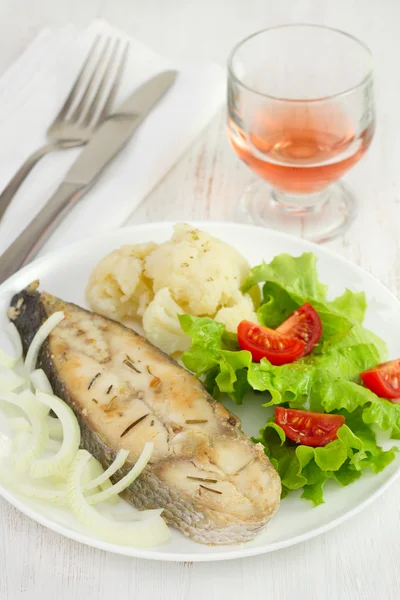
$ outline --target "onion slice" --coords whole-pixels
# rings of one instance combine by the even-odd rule
[[[61,448],[61,444],[59,440],[54,440],[56,439],[49,438],[49,439],[44,450],[55,453],[59,452]],[[65,470],[62,474],[62,476],[66,476],[67,471]],[[59,474],[56,476],[60,476],[60,472]]]
[[[36,333],[30,345],[26,356],[24,368],[27,378],[29,378],[32,372],[35,370],[38,357],[42,345],[55,327],[64,319],[64,313],[61,311],[57,311],[50,316],[41,326]]]
[[[25,383],[25,379],[15,372],[12,368],[4,366],[0,364],[0,391],[14,391],[18,389],[23,387]]]
[[[103,512],[104,516],[108,516],[118,521],[139,521],[154,517],[155,516],[159,516],[163,513],[163,509],[148,509],[150,510],[137,511],[137,512],[133,511],[125,512],[108,512],[110,513]]]
[[[3,433],[0,432],[0,459],[4,457],[9,457],[12,451],[12,438]],[[1,464],[1,459],[0,461],[0,466]]]
[[[113,486],[110,480],[105,478],[104,475],[105,472],[100,462],[92,456],[92,460],[89,463],[85,471],[81,484],[81,485],[86,496],[85,490],[87,490],[89,485],[93,480],[97,479],[101,483],[96,483],[96,488],[93,484],[90,488],[91,493],[96,493],[102,489],[104,490]],[[108,500],[112,504],[116,504],[120,501],[118,496],[114,496]]]
[[[5,466],[4,461],[0,461],[0,481],[5,483],[17,492],[29,497],[35,498],[56,504],[68,504],[68,488],[65,484],[59,485],[54,485],[50,488],[42,487],[38,487],[30,483],[23,482],[10,473],[10,469]]]
[[[15,349],[16,356],[10,357],[4,350],[0,348],[0,365],[9,368],[14,368],[22,357],[22,352],[23,352],[21,339],[17,329],[13,322],[9,322],[6,327],[6,332]]]
[[[21,493],[27,496],[32,497],[56,504],[68,504],[68,490],[67,486],[55,486],[51,489],[42,488],[26,484],[19,483],[15,485],[16,490]]]
[[[78,450],[80,442],[80,428],[77,420],[71,408],[59,398],[40,392],[36,394],[36,399],[54,412],[59,419],[63,428],[63,439],[60,450],[53,457],[36,459],[30,464],[30,472],[32,477],[36,478],[47,477],[51,475],[62,475],[73,460],[75,455]]]
[[[108,498],[107,501],[110,504],[115,505],[119,503],[120,499],[119,495],[113,495]],[[112,487],[112,483],[109,478],[100,485],[101,490],[106,490]],[[96,492],[96,490],[93,491]]]
[[[43,392],[53,396],[53,390],[48,378],[43,369],[35,369],[30,375],[30,379],[33,386],[36,392]]]
[[[81,486],[84,492],[85,491],[86,485],[92,481],[93,479],[97,478],[103,474],[104,470],[100,462],[92,456],[92,457],[87,466],[81,480]],[[99,491],[99,488],[96,489]]]
[[[29,441],[26,447],[15,453],[12,457],[12,461],[15,469],[19,472],[26,470],[34,459],[36,459],[43,451],[49,436],[47,424],[35,414],[32,411],[32,403],[31,399],[23,394],[18,395],[11,392],[4,392],[0,394],[0,399],[23,410],[26,414],[31,425],[32,434],[28,434],[24,431],[17,435],[29,435]]]
[[[146,520],[130,522],[116,522],[102,515],[94,508],[88,504],[89,498],[84,497],[81,487],[81,480],[91,455],[86,450],[79,450],[71,466],[68,477],[69,503],[78,520],[100,538],[112,543],[124,545],[132,545],[138,547],[148,547],[164,543],[170,539],[171,535],[169,528],[160,516],[156,515]]]
[[[27,406],[29,406],[29,412],[34,415],[41,419],[45,419],[48,414],[50,409],[45,405],[38,401],[34,393],[30,389],[26,389],[17,395],[17,398],[21,398],[28,403]]]
[[[61,422],[58,418],[47,416],[47,422],[49,429],[49,436],[55,440],[61,441],[63,438],[63,428]]]
[[[107,489],[92,495],[87,498],[88,504],[96,504],[108,500],[109,498],[118,494],[125,490],[128,486],[132,484],[143,471],[151,457],[153,450],[153,444],[147,441],[139,458],[131,470],[128,472],[126,476],[121,479],[116,483]]]
[[[30,432],[32,431],[32,427],[29,421],[24,417],[15,417],[8,420],[8,424],[11,430],[15,432]]]
[[[97,487],[104,485],[111,476],[124,465],[129,454],[128,450],[121,449],[118,453],[115,459],[111,465],[97,477],[88,482],[83,488],[83,492],[89,491]],[[108,490],[112,485],[108,486]]]

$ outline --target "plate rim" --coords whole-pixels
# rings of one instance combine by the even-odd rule
[[[360,512],[380,497],[394,482],[400,475],[400,464],[390,477],[376,490],[355,507],[325,524],[310,531],[283,541],[269,543],[265,546],[250,547],[232,546],[225,552],[197,554],[191,553],[167,553],[157,549],[143,549],[135,547],[112,544],[73,530],[41,514],[24,502],[23,498],[13,493],[12,489],[0,484],[0,495],[13,506],[27,516],[52,531],[78,542],[101,550],[132,557],[170,562],[209,562],[245,558],[269,553],[295,545],[318,536],[343,523]],[[171,229],[178,223],[185,223],[198,228],[217,227],[264,231],[267,235],[300,243],[305,248],[315,252],[316,247],[323,253],[355,270],[387,294],[400,306],[400,301],[391,290],[374,276],[355,263],[339,254],[332,249],[286,233],[262,227],[230,221],[199,221],[189,220],[158,221],[125,226],[106,232],[87,237],[46,254],[23,267],[0,285],[0,297],[7,287],[30,270],[58,258],[60,260],[71,252],[75,253],[81,247],[89,246],[103,238],[117,237],[122,232],[127,233],[139,230],[151,230],[152,228]]]

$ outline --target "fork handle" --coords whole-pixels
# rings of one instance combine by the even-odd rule
[[[57,143],[51,143],[43,146],[34,152],[28,157],[9,182],[0,195],[0,221],[17,191],[27,176],[40,159],[49,153],[56,150],[63,148],[63,144]]]
[[[0,258],[0,284],[33,258],[37,254],[59,223],[62,218],[80,197],[85,187],[81,185],[73,183],[62,183],[55,193],[27,227],[3,254]]]

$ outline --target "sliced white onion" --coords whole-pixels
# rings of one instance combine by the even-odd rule
[[[15,349],[15,357],[10,357],[4,350],[0,348],[0,365],[10,368],[14,368],[22,357],[22,344],[20,336],[17,329],[13,323],[9,322],[6,327],[6,332],[13,345]]]
[[[15,372],[12,368],[0,365],[0,391],[14,391],[18,389],[23,387],[25,383],[25,379]]]
[[[111,480],[103,478],[104,470],[100,462],[92,456],[92,458],[89,462],[81,480],[81,486],[86,496],[85,490],[87,485],[93,480],[101,477],[101,483],[95,487],[91,487],[90,493],[95,493],[103,489],[109,489],[112,485]],[[108,501],[112,504],[117,504],[119,501],[119,496],[114,496]]]
[[[47,424],[35,414],[32,411],[32,402],[29,397],[25,397],[25,393],[17,395],[11,392],[4,392],[0,394],[0,399],[23,410],[27,416],[30,422],[32,432],[28,434],[30,437],[26,447],[15,453],[12,458],[14,468],[19,472],[26,470],[32,461],[38,457],[43,451],[49,436]],[[27,432],[23,432],[17,435],[23,435]]]
[[[39,392],[36,395],[36,399],[55,412],[60,421],[63,429],[63,439],[60,450],[54,456],[47,458],[40,458],[33,461],[30,466],[30,470],[31,476],[35,478],[46,477],[53,475],[62,474],[72,461],[79,447],[80,441],[80,428],[77,420],[71,408],[59,398]],[[48,427],[46,422],[47,432]]]
[[[43,488],[30,485],[22,483],[16,483],[13,487],[19,492],[27,496],[32,497],[46,501],[52,503],[61,505],[68,504],[68,489],[66,485],[57,487],[55,486],[51,489]]]
[[[99,489],[106,490],[112,487],[112,483],[109,478],[120,468],[123,466],[130,451],[120,450],[116,458],[105,472],[103,468],[99,461],[98,461],[93,457],[88,466],[84,474],[84,480],[82,484],[83,491],[87,496],[88,492],[97,493]],[[108,502],[111,504],[118,504],[120,499],[118,495],[113,495],[108,498]]]
[[[128,450],[121,449],[118,453],[115,459],[105,472],[102,468],[101,474],[97,477],[88,482],[83,488],[83,492],[89,491],[99,486],[101,486],[108,481],[110,477],[116,473],[124,464],[129,454]],[[111,485],[107,485],[108,489],[112,486]],[[101,469],[100,463],[98,463],[100,466]]]
[[[45,450],[50,452],[57,453],[60,451],[62,445],[59,440],[57,440],[49,438],[48,442],[46,444]],[[66,474],[67,471],[63,472]]]
[[[26,496],[35,498],[56,504],[68,504],[68,488],[66,484],[60,484],[54,485],[50,488],[41,486],[36,486],[29,482],[21,481],[16,477],[4,463],[5,462],[0,460],[0,481],[6,483],[16,491]]]
[[[89,504],[96,504],[107,500],[123,491],[136,480],[136,479],[143,471],[151,457],[153,450],[153,443],[147,441],[139,458],[131,470],[127,474],[127,475],[109,488],[88,497],[87,500]]]
[[[62,475],[50,476],[43,481],[45,481],[52,485],[58,486],[61,484],[66,484],[66,482],[68,474],[68,470]]]
[[[87,484],[94,479],[102,475],[104,471],[99,461],[92,456],[92,457],[87,466],[83,474],[81,481],[81,486],[84,491]],[[98,491],[101,489],[97,487],[96,490]]]
[[[52,417],[48,416],[47,418],[47,422],[49,429],[49,434],[52,439],[61,441],[63,438],[63,428],[61,423],[59,419],[57,418]]]
[[[5,457],[9,457],[12,451],[12,438],[1,432],[0,433],[0,458]]]
[[[24,368],[26,376],[29,377],[36,368],[37,359],[42,345],[52,331],[64,318],[64,314],[61,310],[52,314],[41,326],[36,333],[30,345],[26,356]]]
[[[30,374],[30,379],[36,392],[43,392],[53,396],[53,390],[48,378],[43,369],[36,369]]]
[[[0,365],[4,366],[5,367],[10,368],[14,367],[17,361],[13,358],[8,355],[1,347],[0,349]]]
[[[141,521],[155,516],[159,516],[163,513],[163,509],[151,509],[147,510],[140,511],[118,512],[103,512],[103,514],[112,518],[118,521]]]
[[[113,543],[125,545],[133,545],[139,547],[147,547],[162,544],[169,540],[171,534],[167,525],[160,516],[154,516],[146,520],[127,522],[116,522],[102,515],[94,508],[88,504],[88,499],[83,494],[81,487],[81,479],[91,456],[86,450],[79,450],[71,466],[68,477],[69,503],[78,520],[100,538]]]
[[[6,332],[10,339],[14,347],[16,356],[15,356],[14,360],[17,361],[21,359],[23,354],[23,349],[21,337],[19,333],[17,328],[13,322],[8,322],[6,326]]]
[[[29,412],[34,415],[41,419],[45,419],[48,414],[50,409],[45,405],[38,401],[35,395],[31,391],[30,389],[26,389],[17,395],[17,399],[22,397],[27,404],[25,405],[29,406]]]
[[[110,497],[109,497],[107,501],[110,504],[115,505],[119,503],[120,499],[119,495],[114,495]],[[109,478],[100,485],[100,489],[105,490],[107,490],[112,487],[112,483]],[[96,493],[97,493],[97,489],[92,490]]]
[[[8,424],[11,430],[15,432],[30,432],[32,431],[32,427],[29,421],[24,417],[15,417],[8,420]]]
[[[14,454],[23,454],[27,447],[28,449],[32,443],[33,436],[32,435],[32,431],[21,431],[16,433],[12,439],[12,449]]]

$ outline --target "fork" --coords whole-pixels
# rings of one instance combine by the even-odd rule
[[[51,152],[83,145],[90,140],[95,130],[109,115],[122,76],[128,49],[128,41],[124,45],[120,54],[121,40],[117,39],[112,43],[112,38],[108,37],[104,42],[102,36],[97,36],[91,47],[84,63],[63,106],[49,127],[46,134],[49,142],[31,154],[15,174],[0,195],[0,221],[17,191],[27,176],[40,159]],[[95,59],[99,47],[101,49]],[[111,53],[109,50],[112,44]]]

